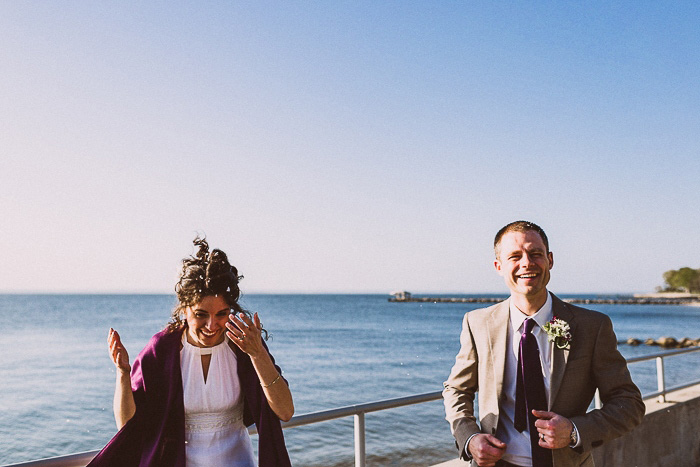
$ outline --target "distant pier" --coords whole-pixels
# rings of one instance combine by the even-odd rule
[[[569,303],[578,304],[618,304],[641,305],[700,305],[700,300],[696,297],[670,297],[648,296],[643,296],[639,297],[612,297],[590,298],[563,298],[562,300]],[[489,304],[498,303],[508,298],[504,296],[498,297],[415,297],[409,292],[402,291],[393,293],[388,302],[454,303],[466,303]]]
[[[414,297],[404,298],[390,297],[388,302],[419,302],[442,303],[483,303],[487,304],[500,302],[506,299],[508,297]]]

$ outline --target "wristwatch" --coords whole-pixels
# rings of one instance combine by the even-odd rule
[[[575,427],[573,427],[570,436],[570,446],[575,446],[578,442],[578,436],[577,431]]]

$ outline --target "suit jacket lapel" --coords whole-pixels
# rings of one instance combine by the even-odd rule
[[[487,322],[491,361],[496,384],[496,400],[500,400],[502,392],[507,348],[507,335],[509,315],[509,299],[508,299],[496,305]]]
[[[552,343],[553,347],[552,354],[552,363],[550,389],[549,410],[551,410],[554,404],[562,381],[569,355],[571,349],[561,349]],[[571,335],[575,337],[575,330],[576,324],[574,315],[570,310],[567,304],[551,293],[553,302],[552,305],[553,316],[569,323]],[[572,339],[570,346],[576,345],[575,339]]]

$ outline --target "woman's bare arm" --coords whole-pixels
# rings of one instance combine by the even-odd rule
[[[284,421],[289,421],[294,413],[294,406],[291,391],[271,360],[270,356],[262,344],[261,330],[262,325],[256,312],[252,320],[243,314],[235,315],[230,315],[230,321],[235,324],[227,323],[228,330],[227,335],[239,348],[250,356],[264,392],[270,406],[277,416]]]
[[[113,407],[116,424],[119,430],[134,416],[136,409],[135,403],[131,387],[131,381],[130,374],[131,368],[128,354],[121,341],[119,334],[114,329],[110,329],[108,340],[110,356],[117,370]]]

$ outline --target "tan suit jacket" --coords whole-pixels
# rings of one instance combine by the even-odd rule
[[[567,447],[553,451],[554,467],[593,466],[591,449],[629,431],[642,421],[645,409],[639,389],[632,381],[624,358],[617,349],[617,341],[610,318],[604,314],[565,303],[552,294],[553,315],[568,322],[572,336],[569,350],[559,349],[555,346],[553,351],[549,410],[572,420],[578,429],[582,444],[576,449]],[[460,453],[460,457],[464,458],[464,447],[470,436],[476,433],[495,434],[499,420],[499,403],[503,388],[509,314],[509,299],[490,307],[465,313],[460,341],[461,347],[443,392],[446,415]],[[597,387],[600,392],[603,408],[587,412]],[[474,416],[474,397],[478,391],[479,427]]]

